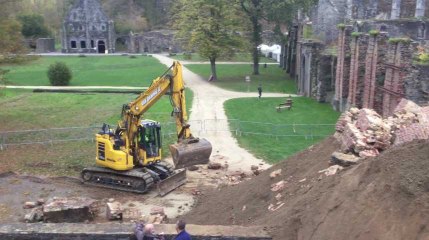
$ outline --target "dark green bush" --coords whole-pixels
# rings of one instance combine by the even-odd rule
[[[65,63],[61,62],[57,62],[49,66],[48,73],[47,72],[48,76],[50,82],[52,86],[67,86],[72,78],[72,73],[68,66]]]

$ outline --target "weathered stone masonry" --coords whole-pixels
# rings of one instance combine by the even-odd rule
[[[74,4],[67,14],[64,20],[61,33],[62,35],[62,53],[115,53],[115,44],[116,40],[114,28],[114,22],[107,17],[103,11],[99,0],[76,0]]]
[[[429,54],[429,36],[426,25],[429,27],[429,8],[424,0],[321,0],[308,17],[302,16],[296,20],[295,25],[289,32],[288,44],[284,45],[282,66],[297,82],[299,94],[312,97],[321,102],[331,102],[335,110],[344,111],[354,106],[371,108],[386,116],[392,113],[400,98],[410,99],[422,105],[429,105],[429,75],[429,67],[416,61],[417,45]],[[308,34],[304,37],[302,33],[304,28],[313,30],[312,34]]]

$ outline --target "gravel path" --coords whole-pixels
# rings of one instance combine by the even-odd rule
[[[252,93],[236,92],[225,90],[211,84],[196,74],[183,67],[183,73],[186,84],[194,93],[194,98],[189,121],[193,122],[205,120],[210,125],[205,128],[215,129],[217,128],[223,130],[227,129],[226,121],[221,121],[227,119],[224,108],[224,101],[235,98],[256,97],[258,93]],[[213,151],[212,156],[213,160],[223,160],[228,162],[229,170],[233,171],[238,170],[249,171],[252,165],[259,165],[266,169],[270,166],[262,160],[257,158],[247,151],[239,146],[236,140],[232,135],[230,131],[202,131],[198,137],[203,137],[209,140],[213,146]],[[168,66],[172,66],[173,59],[160,55],[153,55],[162,63]],[[270,93],[264,93],[262,97],[285,97],[290,94]],[[193,129],[195,136],[199,130]]]

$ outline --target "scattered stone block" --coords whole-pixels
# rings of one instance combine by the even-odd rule
[[[339,165],[333,165],[326,169],[319,171],[319,173],[323,173],[327,176],[335,175],[337,172],[343,169],[343,167]]]
[[[195,171],[199,170],[199,167],[194,165],[187,168],[189,171]]]
[[[44,204],[45,204],[46,201],[44,201],[46,200],[41,198],[37,200],[37,205],[40,206]]]
[[[29,202],[25,202],[23,208],[25,209],[29,209],[34,208],[38,205],[37,204],[36,202],[32,202],[28,201]]]
[[[25,222],[30,223],[34,223],[43,221],[43,211],[41,207],[36,207],[38,208],[32,208],[30,212],[26,214],[24,218]]]
[[[208,169],[215,170],[221,169],[222,167],[223,166],[219,163],[214,162],[210,162],[208,165]]]
[[[96,211],[96,200],[88,198],[80,197],[74,197],[72,198],[53,198],[49,199],[43,207],[43,213],[45,222],[60,223],[64,222],[73,223],[83,222],[92,220]]]
[[[152,209],[151,207],[150,214],[151,215],[156,215],[158,214],[165,215],[164,208],[162,207],[153,207]]]
[[[108,202],[106,205],[106,218],[109,220],[122,220],[123,218],[123,208],[120,202]]]
[[[258,169],[252,171],[255,176],[258,176],[260,174],[260,170]]]
[[[135,207],[128,207],[130,208],[125,208],[122,215],[123,217],[123,219],[143,219],[145,217],[139,209]],[[144,219],[145,222],[148,222],[146,221],[148,220]]]
[[[251,167],[252,172],[253,171],[260,169],[259,168],[259,166],[253,165]]]
[[[338,165],[346,167],[357,163],[360,159],[360,158],[355,156],[355,155],[350,154],[346,154],[339,152],[334,152],[331,157],[331,162]]]
[[[156,214],[157,215],[152,215],[148,216],[148,223],[155,224],[160,224],[164,223],[167,219],[167,216],[166,215]]]
[[[279,170],[276,170],[270,173],[270,178],[272,178],[272,179],[276,177],[281,175],[282,169],[277,169]]]
[[[306,181],[306,178],[302,179],[297,182],[301,183]]]
[[[379,151],[376,149],[372,149],[370,150],[366,150],[359,152],[359,157],[363,158],[368,157],[374,157],[379,155]]]
[[[286,182],[283,180],[280,181],[276,183],[271,185],[271,191],[276,192],[283,190],[286,186]]]
[[[271,204],[268,206],[268,210],[272,211],[273,212],[277,210],[282,207],[285,203],[281,202],[278,202],[278,203],[274,205],[275,204]]]

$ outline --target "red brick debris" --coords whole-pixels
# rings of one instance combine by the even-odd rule
[[[364,108],[362,109],[352,108],[348,111],[342,114],[336,125],[336,137],[342,144],[342,152],[355,154],[360,157],[369,157],[376,156],[381,152],[393,145],[398,145],[418,139],[429,139],[429,106],[425,107],[421,107],[410,100],[402,99],[395,109],[393,113],[390,117],[384,118],[373,110]]]

